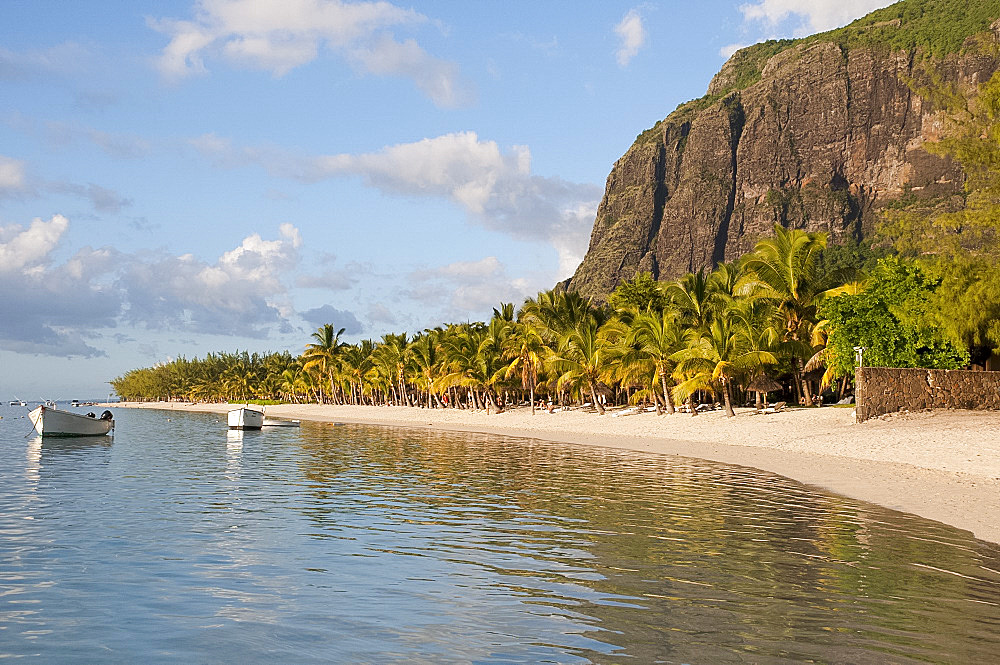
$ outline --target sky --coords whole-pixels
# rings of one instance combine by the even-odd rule
[[[317,327],[332,322],[351,341],[487,317],[500,302],[518,303],[572,274],[586,250],[607,174],[638,135],[686,101],[703,95],[712,76],[736,49],[765,39],[801,36],[843,25],[890,2],[877,0],[792,0],[621,2],[350,2],[338,0],[113,0],[66,3],[62,0],[4,0],[0,13],[0,399],[91,399],[109,394],[109,380],[131,369],[216,351],[302,351]]]

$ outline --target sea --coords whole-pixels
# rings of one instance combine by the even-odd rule
[[[1000,548],[946,525],[835,495],[759,470],[696,460],[500,436],[327,423],[240,433],[227,430],[224,415],[117,409],[114,437],[53,439],[34,436],[24,408],[1,406],[0,419],[0,659],[40,663],[1000,663]]]

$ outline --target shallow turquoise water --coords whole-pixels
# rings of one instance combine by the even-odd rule
[[[47,440],[29,436],[23,409],[1,408],[0,440],[0,657],[20,657],[22,662],[183,663],[439,662],[898,663],[983,663],[1000,661],[1000,548],[941,524],[826,494],[770,474],[713,463],[487,436],[320,424],[240,435],[227,432],[223,416],[118,410],[115,439]]]

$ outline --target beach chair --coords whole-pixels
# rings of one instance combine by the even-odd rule
[[[785,402],[776,402],[773,408],[773,412],[779,412],[787,409],[786,408],[787,403]]]

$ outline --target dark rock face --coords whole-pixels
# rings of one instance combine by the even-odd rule
[[[643,271],[663,280],[735,259],[751,249],[758,239],[771,234],[775,222],[791,228],[827,232],[832,243],[872,233],[881,209],[907,192],[922,196],[953,195],[961,190],[962,174],[956,163],[927,153],[923,144],[939,137],[944,126],[942,117],[906,83],[927,79],[927,66],[912,52],[870,48],[843,49],[837,43],[821,42],[789,48],[768,59],[759,81],[740,91],[683,106],[641,136],[611,170],[593,228],[589,251],[566,287],[602,302],[617,285]],[[934,62],[944,80],[970,92],[1000,67],[997,56],[965,53]],[[726,89],[732,67],[724,67],[708,90],[714,97]]]

